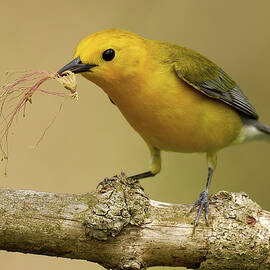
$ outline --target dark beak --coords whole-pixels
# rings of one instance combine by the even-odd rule
[[[81,62],[80,57],[78,57],[74,59],[69,63],[60,69],[57,73],[60,75],[64,72],[69,70],[70,71],[74,72],[72,73],[77,73],[90,71],[90,69],[97,66],[98,65],[92,64],[84,64]]]

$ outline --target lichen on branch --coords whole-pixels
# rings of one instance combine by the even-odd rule
[[[233,193],[222,191],[211,197],[210,208],[211,217],[208,226],[201,220],[194,234],[192,221],[195,217],[195,213],[187,214],[191,205],[181,204],[173,204],[154,201],[147,196],[140,184],[122,175],[104,180],[93,192],[82,194],[59,194],[22,190],[0,189],[0,249],[4,250],[86,260],[98,263],[108,269],[138,270],[153,266],[181,266],[193,269],[216,270],[234,269],[241,270],[270,270],[270,213],[264,210],[244,193]]]
[[[123,173],[117,177],[110,178],[105,178],[98,186],[96,195],[98,202],[93,209],[93,215],[88,216],[85,220],[84,224],[87,229],[86,231],[88,235],[99,240],[105,240],[110,236],[117,236],[125,226],[130,225],[140,226],[144,223],[149,215],[148,211],[151,202],[144,192],[142,187],[138,182],[126,177],[124,173]]]

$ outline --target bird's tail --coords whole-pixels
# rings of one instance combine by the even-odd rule
[[[256,140],[264,140],[270,142],[270,127],[266,125],[263,124],[257,120],[254,120],[246,122],[246,126],[245,124],[246,130],[245,141]]]
[[[244,142],[252,141],[257,140],[262,140],[270,142],[270,127],[267,126],[263,124],[257,120],[249,119],[243,119],[244,126],[245,130]]]
[[[270,136],[270,127],[261,123],[258,121],[255,122],[255,127],[260,131],[264,133],[265,133],[265,134]]]

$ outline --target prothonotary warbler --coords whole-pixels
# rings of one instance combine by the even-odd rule
[[[217,152],[225,147],[253,140],[270,140],[270,128],[259,122],[256,111],[235,81],[219,67],[210,60],[193,50],[170,43],[153,40],[149,40],[131,32],[114,29],[100,31],[88,36],[79,43],[72,61],[57,72],[60,74],[68,70],[79,73],[102,88],[111,100],[119,109],[130,124],[142,137],[148,145],[151,155],[151,167],[149,171],[132,176],[134,180],[153,176],[160,172],[161,168],[160,150],[191,153],[195,152],[206,153],[208,168],[208,175],[205,189],[200,194],[198,199],[193,205],[191,210],[198,208],[195,227],[198,223],[203,210],[208,223],[209,207],[209,198],[208,191],[211,179],[217,163]]]

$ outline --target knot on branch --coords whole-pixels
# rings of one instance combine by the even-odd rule
[[[148,209],[150,205],[150,202],[143,189],[139,183],[131,179],[126,177],[124,173],[110,179],[108,178],[104,179],[98,186],[95,195],[97,202],[93,208],[93,213],[86,218],[84,224],[86,228],[86,234],[99,240],[106,240],[110,236],[115,236],[119,234],[123,228],[129,224],[139,226],[145,222],[145,220],[148,216]]]
[[[268,258],[269,246],[269,231],[267,226],[262,222],[261,216],[263,211],[260,206],[249,198],[247,194],[243,193],[231,193],[224,191],[220,191],[210,199],[214,206],[212,209],[212,234],[209,240],[209,249],[205,261],[201,263],[200,269],[227,269],[228,265],[229,260],[231,269],[268,269],[266,266]]]

